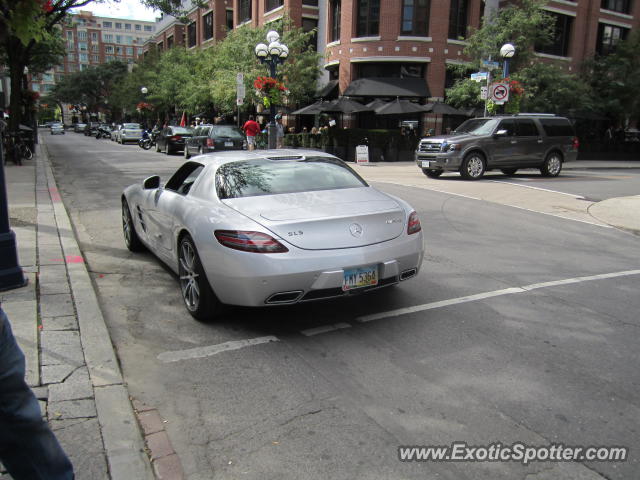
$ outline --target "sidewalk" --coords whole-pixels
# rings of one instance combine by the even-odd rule
[[[92,283],[73,232],[69,217],[58,192],[48,159],[38,144],[35,157],[20,167],[5,165],[11,229],[16,233],[20,264],[30,283],[25,287],[0,293],[0,299],[27,360],[27,380],[40,400],[43,412],[74,465],[77,480],[141,480],[154,478],[142,437],[94,290]],[[10,480],[9,476],[0,469],[0,480]]]

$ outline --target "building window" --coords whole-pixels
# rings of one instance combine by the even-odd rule
[[[203,39],[206,40],[213,38],[214,33],[213,16],[213,12],[209,12],[203,16]]]
[[[80,53],[79,56],[79,61],[81,62],[88,63],[88,55],[85,53]]]
[[[74,31],[67,31],[66,34],[68,40],[73,40],[74,37],[73,32]]]
[[[331,0],[330,7],[330,42],[340,41],[341,8],[341,0]]]
[[[554,33],[553,31],[552,43],[545,45],[535,45],[535,51],[551,55],[568,57],[569,46],[572,30],[573,17],[552,12],[545,12],[549,15],[555,18]]]
[[[115,23],[115,28],[118,29],[122,29],[122,23],[118,22]]]
[[[144,27],[144,31],[147,32],[152,32],[153,30],[153,26],[149,25],[145,25]]]
[[[96,32],[92,32],[91,35],[91,39],[93,42],[97,42],[98,40],[98,33]]]
[[[317,7],[318,5],[318,0],[303,0],[302,3],[303,5],[308,6],[313,6]]]
[[[75,49],[75,43],[74,45],[73,41],[68,41],[66,44],[66,49],[70,51],[74,51]]]
[[[116,46],[115,49],[115,53],[118,55],[122,55],[123,51],[123,47],[119,46]]]
[[[252,16],[252,0],[238,0],[238,21],[241,23],[251,20]]]
[[[126,47],[126,55],[132,56],[134,55],[134,51],[133,47]]]
[[[143,53],[143,48],[137,48],[137,55],[142,55]]]
[[[196,26],[196,22],[192,22],[188,25],[187,29],[188,39],[188,47],[193,47],[196,45],[197,41],[196,32],[197,34]]]
[[[449,31],[448,38],[457,40],[466,38],[468,21],[468,0],[451,0],[451,5],[449,23]]]
[[[311,36],[307,45],[308,48],[314,50],[312,51],[317,51],[317,36],[318,20],[316,19],[306,18],[302,17],[302,28],[305,33],[313,32]]]
[[[625,14],[629,14],[631,9],[631,0],[602,0],[601,4],[601,8]]]
[[[135,26],[135,30],[137,31],[141,31],[141,27],[142,28],[140,24],[136,24]]]
[[[70,62],[74,62],[76,59],[76,55],[73,53],[68,53],[67,56],[67,60]]]
[[[356,64],[357,78],[385,77],[402,78],[425,78],[425,63],[382,62],[366,62]]]
[[[78,50],[81,51],[85,52],[88,51],[88,46],[87,42],[78,42]]]
[[[598,34],[596,49],[597,53],[601,55],[607,55],[614,52],[617,44],[619,42],[626,39],[629,30],[625,28],[601,23],[599,23]]]
[[[103,42],[112,43],[113,41],[113,34],[104,34],[104,32],[102,36]]]
[[[379,26],[380,0],[359,0],[357,7],[357,30],[356,34],[358,37],[377,36],[379,32]]]
[[[283,5],[283,0],[266,0],[265,3],[265,12],[267,12]]]
[[[114,61],[115,59],[116,58],[112,55],[106,55],[105,57],[105,61],[108,62]]]
[[[170,49],[174,46],[174,38],[173,36],[169,36],[167,39],[167,48]]]
[[[87,40],[87,32],[85,31],[78,31],[77,36],[78,36],[78,40]]]
[[[163,42],[159,42],[158,44],[157,42],[157,46],[158,50],[163,50],[164,46]]]
[[[112,22],[108,21],[103,21],[102,25],[104,29],[105,28],[112,28]]]
[[[97,44],[92,44],[91,48],[91,52],[95,52],[95,53],[99,52],[99,45]]]
[[[99,55],[91,55],[91,61],[93,62],[97,62],[95,63],[99,62]]]
[[[226,20],[225,25],[226,23],[227,32],[231,31],[234,27],[233,16],[233,10],[226,10]]]
[[[131,30],[131,24],[126,23],[125,26],[125,30]]]
[[[105,48],[105,53],[109,54],[113,54],[114,52],[114,46],[112,45],[106,45]]]
[[[116,35],[115,38],[115,43],[124,43],[123,40],[123,36],[121,35]]]
[[[429,13],[430,7],[430,0],[404,0],[403,3],[401,31],[403,35],[418,36],[428,36]]]

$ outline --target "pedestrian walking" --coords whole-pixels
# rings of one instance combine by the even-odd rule
[[[254,150],[256,147],[256,136],[260,131],[260,126],[255,120],[253,115],[250,115],[248,120],[245,123],[242,128],[247,137],[248,150]]]
[[[74,476],[73,467],[49,426],[42,418],[38,401],[25,381],[25,357],[14,337],[8,318],[0,305],[0,460],[14,480],[72,480]]]
[[[285,134],[284,127],[282,123],[282,118],[278,116],[276,116],[276,148],[283,148],[284,146],[284,138]]]

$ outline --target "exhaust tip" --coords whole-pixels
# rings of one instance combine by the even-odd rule
[[[400,275],[400,280],[403,281],[408,279],[411,278],[417,274],[417,268],[412,268],[402,272]]]
[[[300,299],[304,291],[290,291],[288,292],[280,292],[272,295],[265,300],[265,304],[282,304],[293,303]]]

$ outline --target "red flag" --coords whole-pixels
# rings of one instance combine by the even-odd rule
[[[181,119],[180,124],[181,127],[185,127],[187,125],[186,112],[187,111],[183,111],[183,114]]]

